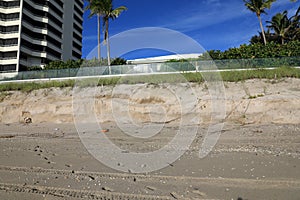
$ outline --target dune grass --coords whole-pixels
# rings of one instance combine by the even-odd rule
[[[12,83],[4,83],[0,84],[0,93],[11,91],[15,91],[30,92],[34,90],[49,88],[57,88],[74,87],[75,85],[81,87],[85,87],[100,86],[122,84],[135,84],[150,83],[154,84],[167,83],[181,83],[186,82],[201,83],[205,81],[212,80],[222,80],[226,82],[236,82],[243,81],[249,79],[275,79],[273,80],[289,77],[296,78],[300,78],[300,69],[288,67],[282,67],[270,70],[266,69],[249,70],[241,71],[225,71],[218,73],[214,72],[194,73],[168,74],[135,76],[104,78],[95,79],[95,78],[88,79],[84,79],[79,81],[73,80],[52,81],[34,82]]]

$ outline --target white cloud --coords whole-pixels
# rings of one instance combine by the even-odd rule
[[[186,8],[180,12],[175,13],[169,17],[168,16],[168,20],[173,19],[171,23],[167,22],[162,26],[186,32],[216,24],[235,18],[240,17],[247,14],[246,8],[245,8],[243,3],[232,0],[222,2],[218,0],[206,0],[204,3],[190,4],[190,7]]]

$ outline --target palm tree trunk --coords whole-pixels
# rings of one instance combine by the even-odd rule
[[[257,16],[259,20],[260,26],[262,33],[263,39],[265,46],[267,43],[265,33],[262,22],[260,15],[257,15]]]
[[[98,60],[101,61],[101,45],[100,47],[101,43],[101,39],[100,37],[101,31],[101,23],[100,25],[101,16],[99,15],[97,16],[98,26]]]
[[[110,47],[109,38],[107,38],[107,49],[108,61],[108,65],[111,66],[111,62],[110,53]]]
[[[106,37],[107,53],[107,57],[109,70],[109,74],[111,74],[111,65],[110,54],[110,50],[109,35],[109,20],[107,20],[105,21],[106,35],[105,33]]]

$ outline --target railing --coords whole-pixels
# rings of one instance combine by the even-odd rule
[[[223,70],[248,69],[275,68],[282,66],[300,67],[300,57],[284,57],[282,58],[272,58],[250,59],[219,60],[201,60],[186,62],[173,62],[155,63],[145,64],[127,65],[111,66],[110,68],[106,66],[97,66],[93,67],[89,66],[78,68],[73,68],[54,70],[47,70],[33,71],[19,72],[18,75],[13,78],[5,79],[1,80],[17,80],[40,79],[53,79],[58,78],[81,77],[106,76],[107,75],[121,75],[144,74],[161,73],[184,72],[200,72],[206,70],[216,70],[214,69]]]

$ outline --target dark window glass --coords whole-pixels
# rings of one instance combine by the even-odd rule
[[[23,17],[23,21],[25,21],[30,24],[34,27],[43,29],[47,28],[47,24],[43,22],[37,21],[34,20],[25,14],[23,14],[22,19]]]
[[[18,44],[18,39],[16,38],[12,38],[14,39],[0,39],[0,46],[4,47],[9,46],[14,46]]]
[[[54,50],[49,47],[46,48],[47,53],[48,53],[60,60],[61,58],[61,53]]]
[[[78,53],[74,51],[72,51],[72,56],[73,56],[78,59],[81,59],[81,54]]]
[[[28,10],[28,11],[34,15],[39,17],[43,17],[47,16],[47,12],[40,10],[36,9],[29,4],[25,1],[23,3],[23,7]]]
[[[51,3],[49,5],[50,14],[52,12],[54,12],[59,16],[62,18],[63,16],[63,14],[61,10],[60,10]]]
[[[22,39],[21,40],[21,45],[22,47],[26,47],[26,48],[31,50],[34,51],[39,52],[43,52],[45,51],[44,46],[35,44],[31,44],[33,43],[26,41],[28,40]]]
[[[78,22],[80,23],[78,24],[82,24],[83,23],[83,19],[79,18],[75,13],[74,15],[74,20]]]
[[[74,9],[76,13],[77,12],[81,17],[83,14],[83,9],[79,9],[78,7],[74,5]]]
[[[82,30],[77,24],[73,23],[74,29],[78,31],[80,33],[82,33]]]
[[[79,6],[79,7],[83,8],[84,4],[82,0],[75,0],[75,4],[76,2]]]
[[[54,23],[58,26],[62,28],[62,22],[52,15],[53,14],[48,13],[48,19]]]
[[[5,59],[10,58],[17,58],[17,51],[12,51],[10,52],[0,52],[0,59],[4,59],[3,58]]]
[[[19,13],[14,13],[8,14],[0,13],[0,19],[3,21],[10,21],[14,20],[19,19]]]
[[[81,51],[82,46],[74,41],[73,42],[73,47],[74,47]]]
[[[82,41],[82,37],[74,32],[73,33],[73,37],[80,41],[81,42]]]
[[[17,1],[0,1],[0,7],[5,7],[3,8],[12,7],[19,7],[20,5],[20,1],[19,0]]]
[[[6,26],[8,27],[4,26],[0,26],[0,33],[14,33],[19,31],[19,26],[17,25],[13,26]]]
[[[10,64],[12,65],[0,65],[0,71],[4,71],[2,72],[7,71],[15,71],[16,69],[16,65],[14,64]]]

